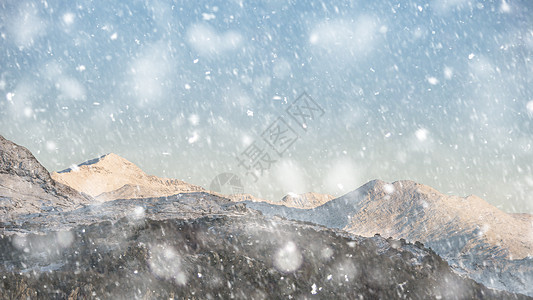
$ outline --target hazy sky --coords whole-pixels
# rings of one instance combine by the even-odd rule
[[[476,194],[506,211],[533,211],[533,55],[533,1],[496,1],[436,0],[424,5],[425,1],[219,1],[13,1],[0,3],[0,134],[30,149],[49,171],[59,170],[112,151],[130,160],[150,174],[181,179],[206,187],[218,173],[233,172],[243,179],[245,192],[276,200],[288,192],[314,191],[341,195],[375,178],[391,181],[409,179],[435,187],[445,193],[461,195]],[[306,128],[301,127],[298,111],[304,121],[311,111],[315,118],[306,120]],[[314,100],[296,98],[305,92]],[[264,174],[250,172],[262,165]]]

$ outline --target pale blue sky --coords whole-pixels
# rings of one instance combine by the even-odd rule
[[[254,141],[260,145],[263,131],[282,115],[300,136],[255,183],[245,179],[245,191],[274,200],[289,192],[315,191],[341,195],[376,177],[388,181],[410,179],[433,186],[443,192],[461,195],[475,194],[508,211],[533,211],[532,199],[533,185],[533,98],[532,94],[533,10],[532,1],[481,1],[453,0],[424,2],[408,1],[191,1],[3,1],[0,5],[0,134],[29,148],[51,172],[111,152],[122,155],[153,175],[179,178],[205,186],[219,173],[230,172],[246,177],[236,160]],[[296,126],[284,110],[305,91],[324,109],[324,115],[309,123],[307,132]]]

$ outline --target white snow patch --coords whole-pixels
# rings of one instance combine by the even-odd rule
[[[46,144],[46,149],[49,151],[55,151],[57,148],[57,146],[55,142],[53,141],[47,141]]]
[[[417,130],[416,130],[415,134],[416,138],[420,141],[423,141],[427,140],[429,133],[429,131],[427,129],[421,128]]]
[[[321,250],[321,258],[325,260],[329,260],[334,255],[334,251],[333,249],[329,247],[326,247]]]
[[[194,126],[198,125],[200,121],[200,119],[198,115],[196,114],[191,114],[188,119],[189,123]]]
[[[185,285],[187,282],[187,278],[181,257],[173,248],[161,245],[151,248],[149,261],[148,264],[152,272],[157,276],[173,280],[176,284],[181,285]]]
[[[317,294],[317,287],[315,283],[313,283],[311,287],[312,288],[311,293],[312,294],[314,295]]]
[[[511,8],[509,4],[508,4],[506,0],[502,0],[502,2],[500,8],[501,12],[508,13],[512,12],[511,11]]]
[[[13,99],[15,95],[14,93],[10,92],[9,91],[6,95],[7,102],[8,100],[9,102],[13,103]]]
[[[427,80],[429,84],[433,85],[437,85],[439,82],[439,80],[435,77],[428,77]]]
[[[73,13],[69,12],[64,14],[63,14],[62,18],[63,22],[67,25],[69,25],[73,24],[75,17],[75,15]]]
[[[293,272],[299,269],[302,263],[303,259],[299,249],[293,241],[289,241],[286,245],[277,251],[274,257],[274,264],[277,269],[282,272],[289,273]]]
[[[241,141],[243,146],[247,146],[251,144],[253,140],[252,139],[251,137],[247,135],[243,135]]]
[[[192,144],[198,141],[199,139],[199,134],[197,132],[193,132],[192,137],[191,135],[188,139],[188,143]]]
[[[70,166],[69,169],[74,172],[79,172],[80,169],[78,165],[73,164],[73,165]]]
[[[532,117],[533,117],[533,100],[529,101],[526,105],[526,108],[529,116]]]
[[[139,206],[138,206],[133,209],[132,217],[135,219],[140,219],[145,217],[145,209],[143,207]]]
[[[216,15],[215,15],[211,13],[202,13],[202,19],[207,21],[212,20],[216,18]]]
[[[449,80],[452,78],[453,74],[453,69],[449,67],[445,67],[444,70],[444,77]]]
[[[420,203],[424,209],[428,208],[429,206],[428,202],[427,202],[423,200],[421,200]]]
[[[386,184],[383,186],[383,190],[388,194],[392,194],[395,190],[395,189],[394,185],[390,184]]]
[[[58,231],[56,234],[56,238],[58,245],[62,248],[66,248],[70,246],[73,243],[74,239],[74,234],[70,231]]]

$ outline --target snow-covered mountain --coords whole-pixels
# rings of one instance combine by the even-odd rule
[[[472,280],[458,275],[436,254],[423,246],[377,236],[369,238],[348,235],[342,231],[300,222],[267,217],[238,203],[203,192],[196,192],[158,198],[115,200],[91,205],[71,212],[32,215],[17,219],[4,235],[0,235],[0,299],[41,298],[85,299],[98,297],[104,299],[365,299],[531,299],[526,296],[491,290]]]
[[[176,179],[160,178],[156,176],[146,174],[142,169],[126,159],[114,153],[110,153],[101,157],[93,159],[62,171],[52,173],[52,178],[79,191],[95,197],[99,201],[109,201],[119,199],[125,199],[159,197],[169,196],[181,193],[205,191],[204,188]],[[333,199],[332,195],[309,192],[302,194],[288,194],[278,201],[262,199],[249,194],[240,194],[224,195],[210,190],[211,194],[227,197],[234,201],[245,201],[264,202],[276,205],[299,208],[313,208],[321,205]]]
[[[83,204],[89,203],[93,200],[86,195],[81,194],[67,186],[57,182],[52,179],[49,173],[35,158],[29,150],[6,139],[0,135],[0,220],[4,220],[18,214],[37,213],[53,210],[70,210],[79,207]]]
[[[118,299],[187,298],[235,298],[239,299],[296,298],[391,299],[395,298],[444,299],[532,299],[522,295],[491,290],[472,280],[456,275],[442,258],[419,243],[411,244],[404,241],[374,236],[368,238],[349,234],[344,231],[263,215],[241,203],[203,191],[182,193],[170,196],[127,199],[90,203],[79,208],[67,211],[56,209],[62,206],[72,209],[75,204],[92,200],[51,179],[49,174],[26,149],[1,139],[0,183],[3,195],[8,191],[16,209],[30,207],[38,209],[41,196],[50,198],[50,210],[42,210],[38,213],[7,214],[4,203],[0,223],[0,299],[41,298],[82,299],[91,298]],[[166,182],[170,186],[175,182],[145,176],[120,158],[109,156],[75,167],[78,172],[91,168],[110,182],[98,190],[96,179],[75,181],[75,177],[67,178],[94,193],[108,193],[123,182],[113,176],[128,175],[142,183],[147,182],[160,189]],[[118,173],[113,173],[112,166],[123,166]]]
[[[95,197],[98,201],[108,201],[118,199],[144,198],[153,197],[163,197],[185,192],[190,192],[205,191],[202,187],[190,184],[180,180],[175,179],[161,178],[147,174],[134,164],[127,160],[113,153],[111,153],[59,172],[53,172],[52,177],[57,181],[67,185],[79,191]]]
[[[420,241],[434,250],[453,264],[459,272],[464,272],[491,287],[508,290],[518,291],[533,295],[533,224],[529,215],[517,215],[505,213],[476,196],[462,197],[445,195],[430,187],[410,181],[398,181],[390,184],[375,179],[356,190],[313,209],[299,209],[254,202],[247,202],[248,206],[259,210],[268,215],[278,215],[291,219],[307,221],[333,228],[343,229],[351,233],[364,236],[372,236],[377,233],[386,237],[403,238],[409,241]],[[519,276],[511,276],[518,264],[524,273]]]
[[[306,192],[308,193],[298,194],[291,193],[284,196],[278,204],[283,205],[289,207],[301,208],[305,209],[318,207],[328,202],[335,198],[331,195],[327,194],[323,194],[312,192]]]
[[[277,201],[273,200],[269,200],[256,197],[250,194],[236,194],[226,195],[230,200],[237,202],[242,202],[247,201],[265,203],[286,207],[305,209],[313,208],[317,207],[326,203],[335,198],[331,195],[311,192],[300,194],[290,193],[286,195],[282,199]]]
[[[249,194],[230,195],[226,196],[211,192],[211,196],[228,198],[235,202],[244,202],[251,208],[257,209],[268,215],[279,215],[290,219],[306,221],[332,228],[344,230],[352,234],[371,237],[378,233],[383,236],[407,240],[411,242],[420,241],[440,254],[453,266],[455,270],[494,288],[533,295],[533,242],[533,216],[526,214],[507,214],[476,196],[462,197],[444,195],[430,187],[410,181],[398,181],[391,184],[375,179],[356,190],[336,199],[329,195],[309,193],[299,195],[291,194],[278,201],[260,199]],[[122,199],[145,199],[171,196],[184,193],[205,192],[204,188],[174,179],[169,179],[148,175],[134,164],[115,154],[111,153],[63,171],[50,175],[34,158],[28,160],[28,171],[34,164],[36,169],[24,175],[67,188],[61,182],[78,191],[93,196],[100,202]],[[26,201],[23,211],[38,212],[26,206],[34,205]],[[514,270],[521,270],[520,276],[513,276]],[[13,181],[20,185],[22,181],[15,177]],[[12,198],[4,197],[2,201],[8,203]],[[64,207],[72,208],[72,203],[65,203]],[[10,210],[9,206],[3,205],[2,210]],[[3,180],[2,185],[6,184],[7,180]],[[71,189],[74,194],[80,195]],[[28,157],[29,151],[25,150]]]

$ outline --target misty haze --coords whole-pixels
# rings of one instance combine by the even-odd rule
[[[295,299],[532,299],[533,287],[533,3],[527,0],[473,1],[467,0],[417,1],[172,1],[105,1],[9,0],[0,2],[0,299]]]

